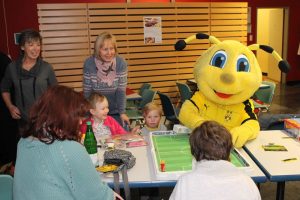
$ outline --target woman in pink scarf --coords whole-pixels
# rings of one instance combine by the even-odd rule
[[[107,32],[102,32],[96,39],[94,47],[94,54],[85,60],[83,71],[83,91],[85,98],[88,98],[92,92],[102,93],[107,99],[109,103],[109,115],[116,119],[120,124],[121,126],[125,127],[127,122],[129,125],[129,117],[125,114],[126,102],[127,71],[127,64],[124,59],[117,54],[117,48],[116,41],[115,37],[111,34]]]

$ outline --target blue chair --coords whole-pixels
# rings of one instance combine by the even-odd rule
[[[142,83],[144,84],[140,87],[139,91],[139,95],[143,95],[142,94],[145,89],[152,89],[152,85],[149,83]]]
[[[13,178],[9,175],[4,174],[0,174],[0,199],[3,200],[12,200],[13,198]]]
[[[269,86],[270,87],[264,88],[260,88],[254,93],[253,97],[254,101],[254,105],[255,109],[259,109],[259,111],[266,112],[270,109],[269,108],[271,105],[275,91],[276,87],[276,84],[273,82],[267,81],[263,81],[262,83]],[[258,102],[262,102],[263,103],[258,103]]]
[[[142,99],[142,100],[138,102],[134,105],[132,107],[128,107],[127,105],[126,109],[129,110],[139,110],[143,109],[146,104],[152,102],[154,99],[157,92],[158,91],[155,91],[151,89],[144,89],[141,95]]]
[[[143,90],[150,89],[152,88],[152,85],[148,83],[143,83],[138,92],[138,93],[141,97],[143,93],[145,91]],[[129,108],[133,107],[137,107],[137,106],[140,102],[141,101],[137,101],[127,100],[126,107]]]
[[[129,118],[131,122],[134,121],[141,123],[139,124],[144,124],[143,119],[144,119],[142,114],[142,110],[145,106],[147,104],[154,101],[154,99],[157,93],[158,92],[151,89],[144,89],[142,95],[141,93],[142,99],[135,107],[127,107],[126,109],[126,113]]]
[[[165,94],[161,93],[162,92],[157,92],[160,98],[163,110],[165,117],[165,124],[166,120],[170,121],[173,125],[175,124],[179,124],[178,113],[171,101],[170,97]]]
[[[192,95],[192,92],[190,88],[187,84],[178,82],[176,82],[176,84],[179,90],[180,96],[180,101],[181,105],[185,102],[183,101],[190,99]]]

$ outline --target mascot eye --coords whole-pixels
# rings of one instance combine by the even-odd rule
[[[237,71],[240,72],[248,72],[250,71],[250,67],[248,59],[245,55],[240,55],[237,60]]]
[[[227,53],[225,51],[221,50],[220,50],[216,52],[212,58],[210,62],[210,65],[217,67],[222,68],[224,67],[227,59]]]

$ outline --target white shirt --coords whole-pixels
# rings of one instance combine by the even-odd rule
[[[95,121],[94,122],[92,126],[95,137],[98,144],[104,144],[106,139],[110,137],[111,136],[111,132],[109,128],[109,127],[105,126],[103,121],[99,123]]]
[[[224,160],[212,161],[202,160],[204,161],[197,162],[195,169],[191,172],[185,174],[180,177],[170,197],[170,200],[237,200],[261,200],[261,196],[257,187],[250,177],[245,174],[239,169],[229,162]]]

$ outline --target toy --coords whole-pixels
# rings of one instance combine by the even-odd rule
[[[260,129],[254,110],[253,102],[249,99],[259,87],[262,81],[262,72],[255,56],[252,51],[260,49],[272,54],[279,63],[278,65],[281,71],[287,73],[289,70],[289,64],[280,57],[277,52],[270,47],[265,45],[253,44],[248,47],[237,41],[231,40],[219,41],[216,37],[207,35],[199,32],[198,34],[191,36],[184,40],[179,40],[175,45],[175,50],[183,50],[186,46],[186,44],[196,39],[208,39],[213,45],[198,58],[194,66],[194,76],[199,90],[192,96],[190,100],[184,102],[179,113],[179,119],[182,124],[192,129],[200,125],[203,121],[210,120],[214,120],[220,123],[230,130],[232,137],[234,146],[238,148],[243,146],[248,140],[255,139]]]
[[[153,174],[156,180],[176,180],[182,175],[194,169],[195,169],[196,161],[192,156],[189,141],[189,134],[182,134],[184,133],[177,134],[173,132],[161,131],[154,131],[149,134],[150,157],[153,164]],[[230,156],[230,162],[244,172],[249,175],[253,172],[253,162],[251,163],[248,159],[248,157],[245,157],[246,153],[237,149],[232,149]]]

